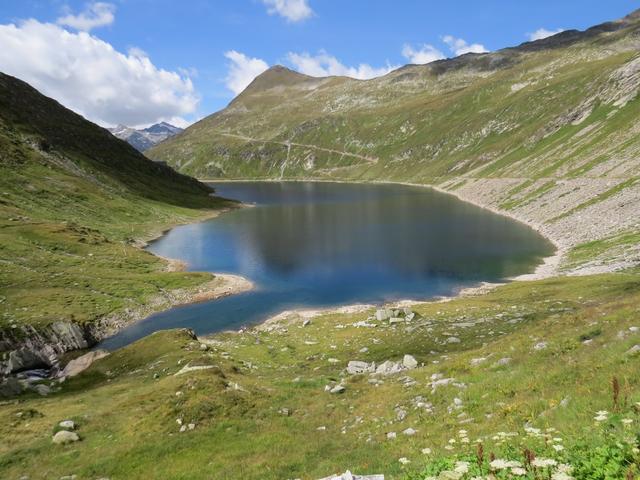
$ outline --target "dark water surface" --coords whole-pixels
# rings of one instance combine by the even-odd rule
[[[255,204],[254,208],[238,209],[206,222],[177,227],[148,247],[155,254],[187,261],[190,270],[232,273],[247,277],[256,284],[256,290],[218,300],[179,307],[154,315],[122,331],[102,344],[103,348],[118,348],[160,329],[190,327],[199,335],[234,328],[258,322],[285,309],[361,303],[379,303],[401,299],[425,299],[454,293],[461,288],[485,281],[495,281],[533,271],[543,258],[554,252],[552,244],[527,226],[430,189],[409,186],[298,182],[232,182],[213,184],[219,195]]]

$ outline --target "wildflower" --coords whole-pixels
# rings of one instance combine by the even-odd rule
[[[557,472],[565,473],[569,474],[572,473],[574,467],[568,464],[559,464],[557,467]]]
[[[566,473],[562,472],[555,472],[551,477],[552,480],[576,480],[572,476]]]
[[[490,467],[495,470],[501,470],[511,468],[516,468],[521,467],[521,463],[517,461],[509,461],[501,459],[496,459],[490,462]]]
[[[624,425],[629,425],[633,423],[633,419],[627,418],[625,418],[621,420]]]
[[[459,461],[457,461],[454,470],[456,473],[460,473],[464,474],[468,473],[469,469],[469,462]]]
[[[565,449],[564,448],[562,445],[560,445],[554,444],[556,445],[552,445],[552,448],[557,452],[559,452]]]
[[[444,448],[444,449],[449,450],[453,450],[454,448],[454,447],[450,445],[446,445]]]
[[[406,465],[410,463],[410,460],[405,457],[402,457],[397,460],[403,465]]]
[[[516,476],[523,476],[527,474],[527,471],[523,468],[519,467],[515,467],[511,469],[511,473]]]
[[[448,443],[453,445],[454,444],[456,443],[456,440],[452,438],[453,439],[449,439]]]
[[[557,465],[557,462],[553,459],[541,458],[537,458],[533,460],[532,459],[531,465],[538,468],[546,468],[548,467]]]
[[[594,419],[595,420],[598,422],[606,421],[608,418],[606,414],[599,414],[595,416]]]
[[[432,450],[429,448],[423,448],[421,451],[423,454],[428,455],[432,453]]]

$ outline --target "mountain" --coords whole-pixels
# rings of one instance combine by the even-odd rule
[[[162,122],[140,130],[135,129],[121,125],[108,129],[112,134],[118,138],[126,141],[139,151],[142,152],[152,147],[169,138],[181,133],[184,130],[165,122]]]
[[[484,54],[468,54],[423,65],[407,65],[376,79],[359,80],[343,77],[313,78],[276,65],[259,76],[224,109],[187,128],[183,133],[145,152],[151,159],[162,160],[182,172],[201,178],[307,178],[331,180],[396,181],[433,185],[479,204],[505,212],[541,229],[567,252],[593,241],[609,240],[610,249],[597,260],[564,263],[572,270],[592,271],[599,263],[629,265],[625,258],[638,257],[628,251],[625,234],[638,228],[640,220],[640,164],[638,157],[640,142],[636,127],[640,118],[640,10],[624,18],[582,31],[569,30],[548,38]]]
[[[182,288],[191,288],[211,280],[210,274],[168,273],[166,262],[140,249],[143,241],[178,223],[193,222],[230,203],[214,197],[211,188],[162,164],[150,160],[125,142],[45,96],[21,80],[0,73],[0,265],[0,301],[3,314],[0,318],[0,360],[6,359],[4,352],[25,341],[45,344],[58,352],[89,345],[118,324],[149,311],[149,304],[167,305],[167,292]]]

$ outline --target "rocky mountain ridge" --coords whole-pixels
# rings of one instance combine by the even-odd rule
[[[122,125],[119,125],[113,128],[108,129],[112,134],[118,138],[126,141],[140,152],[143,152],[148,149],[171,137],[177,135],[184,130],[174,126],[166,122],[161,122],[142,129],[136,129]]]
[[[307,179],[353,181],[389,181],[431,185],[529,223],[544,232],[562,247],[564,272],[584,273],[636,265],[640,254],[632,239],[640,228],[639,139],[637,133],[640,80],[640,14],[638,10],[624,18],[580,31],[570,30],[548,38],[485,54],[469,54],[424,65],[407,65],[384,76],[366,81],[340,77],[313,78],[276,65],[259,76],[225,109],[201,120],[176,137],[146,152],[151,158],[162,160],[182,172],[201,178]],[[580,254],[598,242],[597,259]]]

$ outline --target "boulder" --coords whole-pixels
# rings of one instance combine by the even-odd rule
[[[400,317],[391,317],[389,320],[389,324],[392,325],[402,323],[406,322],[405,321],[405,319]]]
[[[389,319],[392,315],[392,314],[391,310],[387,309],[378,309],[375,315],[377,320],[379,321],[383,321]]]
[[[337,385],[330,389],[330,393],[335,394],[340,394],[345,392],[346,390],[346,388],[342,385]]]
[[[56,444],[66,444],[76,442],[80,440],[80,439],[77,433],[65,430],[61,430],[56,433],[53,437],[52,441]]]
[[[0,382],[0,397],[10,397],[18,395],[23,392],[23,385],[19,382],[17,378],[13,377],[9,377]]]
[[[362,361],[350,361],[347,366],[347,372],[352,375],[354,374],[373,373],[375,370],[375,363],[370,364],[366,362]]]
[[[96,350],[87,353],[69,362],[58,376],[61,377],[73,377],[85,370],[95,361],[105,357],[109,355],[109,352],[102,350]]]
[[[390,375],[398,373],[404,370],[404,367],[399,363],[388,360],[377,366],[375,373],[381,375]]]
[[[632,347],[626,352],[629,355],[636,355],[640,353],[640,345],[637,345],[637,344]]]
[[[70,420],[65,420],[58,423],[59,427],[65,430],[72,431],[76,429],[76,425],[74,421]]]
[[[51,394],[51,389],[48,385],[42,384],[35,384],[37,385],[32,385],[30,388],[37,393],[42,396],[47,396],[50,392]]]
[[[411,355],[405,354],[402,362],[403,366],[407,368],[408,369],[412,369],[417,367],[418,363],[416,359]]]

